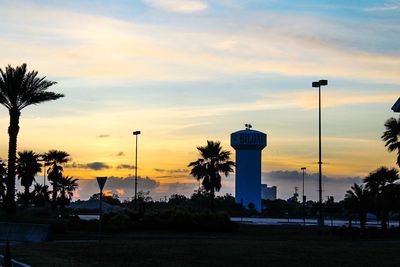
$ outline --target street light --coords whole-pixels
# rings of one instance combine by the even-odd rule
[[[319,89],[319,162],[318,160],[319,168],[319,212],[318,225],[320,226],[324,226],[324,220],[322,206],[322,167],[321,138],[321,86],[325,86],[329,84],[327,80],[320,80],[318,81],[312,82],[312,87],[318,87]]]
[[[304,180],[306,167],[302,167],[301,169],[303,173],[302,193],[302,197],[303,211],[303,223],[305,226],[306,222],[305,222],[306,220],[305,203],[306,199],[305,195],[305,191]]]
[[[135,184],[134,193],[135,211],[137,208],[137,168],[138,150],[138,135],[142,134],[141,133],[141,131],[134,131],[133,134],[134,135],[136,139],[135,160]]]

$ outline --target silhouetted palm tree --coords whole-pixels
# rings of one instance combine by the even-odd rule
[[[222,150],[220,143],[221,142],[207,141],[207,146],[197,147],[201,157],[196,161],[190,163],[187,167],[192,167],[190,174],[198,180],[202,180],[202,185],[204,189],[210,193],[210,206],[213,211],[214,208],[214,203],[215,191],[219,191],[221,187],[221,174],[228,176],[229,173],[233,172],[234,162],[229,160],[230,158],[230,152]]]
[[[398,172],[395,168],[389,169],[385,167],[380,167],[375,171],[369,174],[364,180],[366,187],[370,192],[373,199],[374,204],[377,215],[381,218],[381,222],[382,228],[386,229],[389,217],[389,213],[391,206],[389,202],[392,197],[391,194],[394,191],[388,189],[395,182],[399,180]]]
[[[61,94],[45,91],[51,86],[55,84],[56,82],[46,80],[45,77],[37,77],[38,73],[37,71],[33,71],[27,72],[26,65],[25,63],[20,66],[14,68],[9,65],[4,70],[0,69],[0,104],[6,107],[9,111],[10,121],[8,130],[9,138],[8,163],[7,191],[6,200],[6,209],[9,214],[14,214],[16,210],[15,209],[15,168],[17,144],[17,137],[19,130],[19,121],[22,109],[30,105],[35,105],[44,102],[57,99],[64,96]]]
[[[66,163],[70,160],[69,156],[70,156],[67,152],[55,150],[51,150],[43,155],[43,159],[45,162],[45,166],[50,166],[50,167],[47,171],[48,175],[48,179],[51,183],[53,188],[52,193],[52,208],[54,209],[56,208],[56,204],[58,188],[58,183],[59,185],[61,178],[62,180],[62,175],[63,169],[62,164]]]
[[[366,226],[367,212],[371,202],[370,193],[363,185],[359,185],[355,184],[351,186],[351,190],[347,190],[345,197],[345,203],[348,209],[352,212],[354,212],[358,214],[360,222],[360,228],[365,230]]]
[[[24,193],[25,205],[28,206],[29,202],[29,189],[35,179],[36,174],[41,171],[41,164],[39,163],[39,159],[40,155],[35,153],[32,151],[24,151],[22,152],[18,152],[18,155],[16,169],[18,178],[21,180],[21,185],[25,187]]]
[[[46,206],[47,205],[45,204],[50,202],[49,196],[50,192],[47,185],[42,185],[35,183],[34,188],[32,192],[32,198],[33,204],[37,207],[42,207]]]
[[[381,137],[384,142],[385,140],[385,145],[390,152],[397,150],[397,165],[400,166],[400,117],[397,121],[395,118],[389,118],[385,123],[386,130]]]
[[[59,182],[59,198],[62,209],[63,210],[65,206],[65,205],[69,203],[73,196],[74,191],[78,188],[78,182],[77,184],[78,179],[75,179],[71,177],[67,176],[66,177],[62,176]]]

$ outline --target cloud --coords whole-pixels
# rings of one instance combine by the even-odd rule
[[[112,176],[107,179],[104,190],[108,190],[112,194],[116,194],[120,196],[122,200],[133,197],[134,193],[135,180],[133,176],[123,177],[116,177]],[[78,181],[79,185],[78,192],[81,199],[87,199],[93,194],[98,193],[99,190],[97,182],[95,179],[81,179]],[[161,184],[155,180],[148,177],[138,177],[138,191],[154,191]]]
[[[287,182],[299,181],[299,178],[302,178],[302,172],[296,171],[271,171],[273,172],[269,172],[263,173],[264,177],[265,177],[272,181],[289,181]],[[327,183],[338,184],[338,183],[345,184],[351,184],[363,182],[361,177],[346,177],[338,178],[330,177],[323,175],[322,178],[326,184]],[[319,174],[317,173],[311,173],[313,174],[306,173],[304,178],[308,180],[307,181],[315,182],[319,180]]]
[[[108,169],[112,167],[106,164],[107,163],[99,162],[93,162],[84,164],[73,162],[72,164],[68,164],[64,166],[67,168],[77,168],[84,169],[99,170]]]
[[[179,178],[187,178],[190,176],[188,175],[162,175],[158,176],[155,176],[155,178],[162,179]]]
[[[155,8],[170,12],[183,13],[191,13],[200,12],[205,10],[209,7],[208,6],[207,4],[201,1],[189,0],[145,0],[145,4],[146,3],[152,7]]]
[[[165,169],[155,168],[154,171],[158,172],[171,173],[169,174],[182,173],[187,173],[190,171],[186,169]]]
[[[233,75],[251,73],[269,73],[293,76],[330,76],[392,82],[399,82],[398,68],[400,60],[398,54],[385,51],[372,51],[363,45],[372,42],[378,42],[384,37],[387,42],[398,30],[391,25],[363,25],[359,32],[367,31],[361,35],[356,33],[358,24],[337,23],[314,16],[293,16],[265,11],[254,14],[247,10],[250,21],[231,16],[224,20],[214,16],[214,28],[201,28],[207,18],[199,18],[198,25],[201,30],[193,30],[189,27],[178,27],[170,24],[158,25],[57,10],[38,9],[35,5],[23,10],[16,5],[0,11],[1,20],[11,29],[18,28],[15,34],[16,38],[9,38],[7,34],[0,38],[4,52],[0,52],[3,61],[12,63],[27,60],[36,64],[37,68],[51,75],[91,79],[103,84],[106,80],[114,85],[115,77],[129,81],[172,81],[205,80],[222,75]],[[198,1],[189,1],[175,0],[165,1],[148,0],[149,5],[170,6],[203,5]],[[16,37],[33,38],[32,32],[39,34],[46,40],[56,35],[61,42],[45,42],[40,39],[36,42],[22,42]],[[57,58],[68,63],[55,67],[51,58]],[[383,37],[365,40],[365,36],[376,36],[381,32]],[[237,32],[230,31],[232,27],[242,28]],[[354,40],[350,45],[348,39]],[[52,25],[47,28],[41,25]],[[326,33],[337,33],[337,36]],[[267,24],[264,18],[269,18]]]
[[[157,172],[164,174],[162,175],[155,176],[155,178],[162,179],[166,179],[173,178],[177,179],[182,178],[188,178],[189,176],[189,170],[185,169],[168,169],[154,168],[153,170]]]
[[[378,93],[368,94],[364,92],[353,92],[329,91],[327,92],[323,92],[324,101],[322,103],[322,107],[335,107],[349,105],[373,104],[382,103],[390,103],[399,96],[395,93]],[[289,94],[285,94],[281,95],[282,99],[286,99],[291,102],[305,109],[318,108],[318,103],[316,100],[316,96],[315,92],[306,91],[302,92],[297,92]]]
[[[120,164],[115,168],[120,169],[135,169],[135,166],[134,165],[126,164]]]
[[[146,191],[150,191],[150,196],[156,200],[165,196],[169,196],[173,194],[181,194],[189,196],[198,189],[199,183],[194,179],[183,182],[174,182],[170,183],[166,182],[160,182],[148,177],[138,177],[138,190]],[[302,173],[298,171],[280,170],[262,173],[262,181],[270,186],[277,186],[278,193],[278,197],[284,199],[291,197],[294,191],[294,187],[298,187],[298,191],[301,195],[302,189]],[[323,195],[324,200],[328,196],[334,196],[335,200],[339,200],[343,199],[346,192],[354,183],[362,183],[362,177],[336,177],[324,175],[322,179]],[[133,197],[134,191],[134,176],[124,177],[118,177],[110,176],[107,181],[104,189],[111,194],[117,194],[124,200]],[[93,194],[98,192],[98,186],[95,179],[79,179],[79,189],[75,198],[87,199]],[[305,193],[307,199],[318,200],[318,173],[306,173],[305,178]],[[229,177],[222,180],[223,185],[222,190],[217,194],[222,195],[227,193],[234,194],[235,189],[234,180],[234,175],[230,175]]]
[[[389,2],[379,6],[368,7],[363,10],[367,11],[396,11],[400,10],[400,1],[391,1]]]
[[[101,138],[107,138],[112,136],[108,134],[107,134],[101,134],[96,137]]]
[[[270,186],[278,186],[278,197],[285,199],[291,197],[294,191],[294,187],[298,188],[298,192],[302,192],[302,172],[296,171],[278,170],[280,171],[262,172],[262,181]],[[322,179],[323,195],[324,198],[328,196],[334,196],[336,200],[343,199],[346,192],[354,183],[362,183],[363,178],[359,177],[335,177],[323,175]],[[305,194],[308,199],[318,200],[318,189],[319,173],[305,173]]]
[[[156,196],[152,198],[156,199],[159,197],[170,196],[173,194],[182,194],[188,196],[192,195],[194,191],[198,189],[198,184],[197,182],[189,183],[180,183],[176,182],[178,183],[164,183],[160,184],[160,185],[152,195]]]

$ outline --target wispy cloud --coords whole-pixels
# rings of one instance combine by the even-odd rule
[[[64,166],[67,168],[74,168],[85,169],[89,169],[97,171],[99,170],[108,169],[112,167],[107,164],[102,162],[94,162],[82,164],[80,163],[73,162],[72,164],[68,164]]]
[[[193,31],[189,28],[178,28],[172,25],[151,25],[143,23],[57,10],[44,10],[33,7],[26,11],[9,6],[7,10],[0,10],[3,21],[10,28],[18,27],[18,34],[33,38],[32,32],[46,36],[43,40],[56,36],[61,42],[20,42],[19,38],[0,38],[3,48],[0,54],[4,61],[11,63],[25,61],[35,62],[35,67],[53,75],[75,77],[91,77],[103,83],[108,77],[113,83],[116,77],[132,80],[152,81],[163,80],[205,80],[221,75],[231,75],[247,73],[272,73],[292,76],[333,75],[337,77],[356,78],[372,80],[399,81],[398,69],[400,60],[398,55],[390,55],[368,51],[363,51],[363,47],[353,47],[345,42],[355,34],[346,30],[355,25],[336,24],[314,17],[298,16],[294,18],[285,15],[265,12],[265,16],[271,17],[268,26],[259,15],[248,21],[217,20],[215,28]],[[55,66],[51,58],[57,58],[67,63]],[[230,32],[231,24],[244,29],[239,32]],[[329,37],[325,32],[342,33],[337,38]],[[15,21],[16,14],[20,14],[21,20]],[[44,29],[41,25],[53,25]],[[20,22],[26,18],[26,24]],[[372,29],[370,35],[376,33]]]
[[[101,134],[96,137],[101,138],[107,138],[112,136],[108,134],[107,134]]]
[[[383,4],[365,8],[364,10],[367,11],[396,11],[400,10],[400,1],[390,1],[388,2]]]
[[[186,169],[165,169],[155,168],[154,170],[157,172],[172,173],[170,174],[179,173],[188,173],[188,170]]]
[[[146,3],[152,7],[160,9],[171,12],[182,13],[191,13],[200,12],[205,10],[209,7],[208,6],[205,2],[201,1],[193,0],[144,0],[145,2]]]
[[[380,94],[372,93],[367,94],[364,92],[349,92],[337,91],[333,90],[327,90],[327,92],[323,92],[323,96],[324,100],[322,103],[323,107],[338,107],[348,105],[362,105],[384,103],[390,103],[399,95],[396,93],[388,93]],[[294,102],[299,106],[305,109],[318,108],[318,103],[316,100],[316,92],[305,91],[303,92],[299,92],[293,93],[283,98],[290,99]]]
[[[134,165],[126,164],[120,164],[115,168],[120,169],[126,169],[130,170],[131,169],[135,169],[135,166]]]

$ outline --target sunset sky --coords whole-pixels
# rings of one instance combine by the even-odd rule
[[[54,149],[64,150],[71,154],[72,160],[64,172],[80,179],[81,186],[75,198],[86,198],[98,190],[93,178],[97,176],[114,176],[105,187],[123,198],[132,197],[132,179],[122,179],[133,175],[134,151],[133,130],[142,130],[139,140],[139,176],[148,178],[139,181],[139,189],[149,190],[155,199],[175,193],[191,194],[199,185],[189,174],[187,164],[197,158],[196,146],[203,145],[209,140],[220,140],[224,148],[233,151],[229,144],[230,133],[244,128],[244,123],[251,123],[254,129],[268,133],[268,146],[263,153],[263,182],[278,186],[278,197],[287,198],[292,194],[294,186],[301,186],[299,171],[304,165],[310,174],[318,173],[318,91],[310,86],[313,80],[328,79],[330,84],[323,88],[323,153],[325,184],[324,196],[331,195],[341,199],[350,185],[380,166],[395,167],[395,154],[388,153],[380,139],[386,118],[399,116],[389,110],[400,95],[400,1],[364,1],[216,0],[29,1],[1,1],[0,16],[0,66],[26,64],[57,83],[51,90],[66,94],[65,99],[26,108],[22,113],[18,150],[31,149],[39,153]],[[3,107],[0,111],[0,157],[7,159],[9,113]],[[316,175],[309,175],[306,184],[306,193],[312,200],[317,198]],[[234,193],[234,179],[234,174],[223,181],[223,193]],[[42,175],[36,178],[41,183]]]

